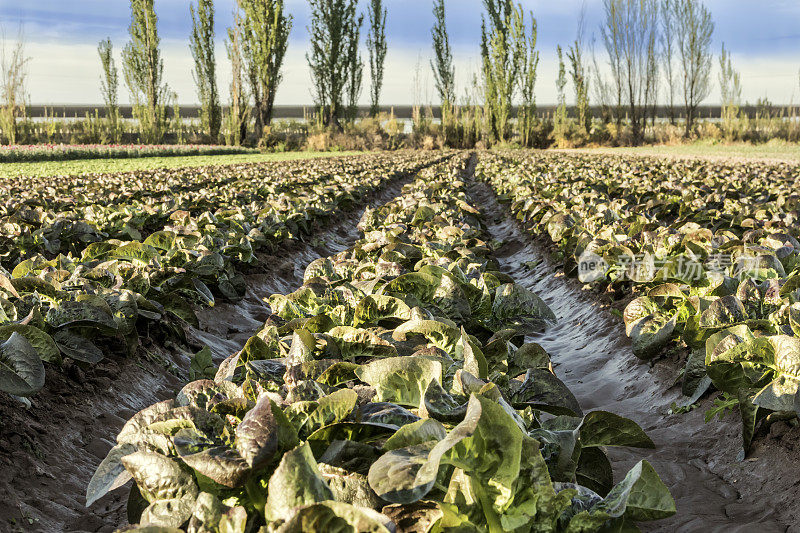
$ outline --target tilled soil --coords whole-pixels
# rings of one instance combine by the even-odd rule
[[[657,445],[655,450],[609,449],[617,481],[639,460],[646,459],[653,465],[675,498],[678,513],[670,519],[640,525],[644,531],[671,532],[755,532],[763,533],[800,531],[794,524],[800,520],[800,455],[793,447],[800,434],[800,430],[783,425],[758,441],[747,460],[736,462],[741,443],[741,423],[737,412],[705,425],[704,414],[712,405],[712,399],[705,399],[698,408],[688,413],[671,415],[669,410],[672,402],[681,403],[680,386],[675,384],[680,368],[668,359],[653,366],[639,361],[633,354],[622,323],[596,295],[584,290],[580,283],[567,278],[545,249],[530,236],[498,201],[488,185],[472,181],[471,188],[472,199],[483,209],[491,236],[504,244],[495,252],[503,270],[546,301],[558,318],[558,323],[539,336],[529,339],[541,344],[552,357],[555,371],[576,396],[584,410],[607,410],[629,418],[640,424]]]
[[[238,303],[220,303],[216,307],[198,311],[200,328],[188,330],[189,347],[160,346],[144,338],[142,354],[132,358],[109,356],[96,366],[84,370],[73,364],[61,372],[48,367],[46,388],[31,399],[32,408],[25,409],[5,394],[0,397],[0,532],[111,532],[127,523],[126,512],[128,490],[122,488],[101,499],[89,509],[85,508],[86,487],[98,465],[113,446],[117,434],[127,419],[143,408],[174,396],[186,382],[191,352],[208,344],[217,362],[239,350],[263,323],[270,311],[263,299],[274,293],[289,293],[301,284],[305,267],[314,259],[334,254],[351,246],[359,235],[356,227],[364,208],[334,214],[306,241],[290,241],[273,252],[259,257],[264,272],[249,274],[247,296]],[[399,194],[403,184],[411,179],[407,177],[392,182],[366,199],[365,205],[381,205]]]

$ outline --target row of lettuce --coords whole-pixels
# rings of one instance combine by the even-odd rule
[[[605,411],[582,412],[577,400],[553,373],[549,356],[538,344],[525,342],[526,335],[540,332],[556,319],[546,303],[498,270],[479,211],[472,206],[462,175],[469,158],[460,156],[423,171],[394,201],[365,213],[358,227],[364,234],[352,249],[313,262],[306,268],[303,286],[291,294],[274,294],[268,301],[273,312],[260,331],[219,366],[215,379],[190,382],[172,399],[145,408],[127,422],[87,489],[87,506],[133,479],[128,508],[133,530],[208,532],[406,531],[429,532],[635,531],[635,521],[662,519],[675,513],[674,500],[651,466],[642,460],[615,486],[605,446],[652,448],[654,444],[636,423]]]
[[[21,162],[62,161],[66,160],[120,158],[163,157],[205,155],[227,155],[247,153],[258,153],[258,150],[231,146],[207,145],[85,145],[51,144],[49,145],[14,145],[0,147],[0,163]]]
[[[392,179],[412,174],[434,159],[429,156],[370,156],[327,161],[323,166],[319,161],[159,171],[86,177],[5,180],[6,203],[0,207],[0,392],[20,397],[32,396],[45,385],[45,363],[58,367],[66,357],[82,365],[93,365],[109,354],[130,354],[137,349],[141,330],[155,341],[184,338],[184,323],[197,326],[196,307],[213,305],[217,299],[235,300],[245,295],[244,269],[258,267],[258,252],[270,252],[278,243],[311,234],[315,222],[351,208]]]
[[[707,390],[721,390],[731,404],[739,404],[743,427],[743,454],[747,453],[759,424],[765,419],[794,418],[800,411],[800,226],[800,170],[797,166],[754,163],[731,164],[627,157],[529,154],[483,155],[476,174],[490,184],[515,215],[534,234],[545,235],[562,254],[565,270],[583,282],[610,285],[616,294],[635,296],[622,314],[635,356],[649,361],[676,347],[685,347],[687,355],[681,382],[687,405],[694,404]]]

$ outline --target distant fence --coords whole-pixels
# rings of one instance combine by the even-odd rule
[[[34,118],[42,118],[55,115],[56,118],[84,118],[87,113],[94,114],[96,109],[101,117],[105,116],[105,107],[96,105],[33,105],[27,107],[28,116]],[[275,106],[273,118],[278,119],[302,119],[317,112],[317,108],[313,106]],[[740,108],[749,118],[754,118],[759,110],[769,109],[771,114],[776,115],[792,110],[794,106],[779,106],[775,105],[765,108],[752,105],[747,105]],[[382,106],[380,110],[388,113],[393,112],[398,119],[413,119],[414,106],[408,105]],[[698,107],[698,118],[719,118],[721,114],[721,105],[710,105]],[[190,119],[199,117],[200,106],[182,106],[179,111],[182,118]],[[538,114],[542,117],[551,116],[555,113],[557,106],[553,105],[542,105],[537,107]],[[668,106],[657,106],[656,111],[656,117],[664,119],[670,117]],[[120,112],[123,118],[133,118],[131,106],[120,106]],[[437,119],[441,117],[441,106],[422,106],[426,112],[429,108]],[[675,113],[677,118],[685,118],[685,110],[680,106],[676,106]],[[369,112],[369,106],[360,106],[359,111],[359,116],[366,116]],[[595,106],[590,109],[594,116],[599,116],[602,108]],[[574,107],[568,105],[568,112],[571,116],[575,116]],[[174,115],[171,107],[168,111],[168,116]]]

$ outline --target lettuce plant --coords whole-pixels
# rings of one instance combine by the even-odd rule
[[[402,531],[412,523],[415,531],[592,531],[632,529],[636,521],[661,519],[676,512],[672,497],[648,462],[639,463],[615,486],[605,446],[651,447],[655,445],[634,422],[601,410],[583,414],[578,401],[552,372],[548,354],[538,344],[525,342],[526,334],[546,328],[557,318],[543,301],[497,269],[479,211],[473,208],[461,175],[468,160],[459,155],[423,171],[394,201],[364,214],[359,226],[364,235],[353,248],[308,264],[301,289],[269,298],[273,314],[244,347],[221,363],[214,378],[190,382],[175,398],[144,409],[127,423],[87,489],[88,505],[133,478],[128,517],[143,531],[153,527],[219,532]]]

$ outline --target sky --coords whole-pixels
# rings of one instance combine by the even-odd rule
[[[101,68],[96,49],[98,41],[110,36],[114,44],[117,63],[121,65],[120,52],[128,39],[130,8],[127,0],[0,0],[0,19],[7,48],[12,45],[21,27],[30,59],[28,92],[32,104],[99,104],[102,100],[99,87]],[[713,50],[717,55],[723,42],[731,52],[735,68],[741,71],[744,101],[752,102],[765,96],[775,103],[800,102],[800,0],[705,0],[716,22]],[[382,104],[397,105],[434,102],[435,94],[429,62],[431,56],[430,29],[433,23],[430,0],[384,0],[388,10],[387,38],[389,43]],[[557,44],[565,47],[576,38],[579,15],[585,6],[586,41],[598,35],[602,12],[602,0],[520,0],[526,14],[532,11],[538,22],[541,59],[536,94],[540,105],[556,102]],[[184,106],[197,102],[192,75],[192,59],[187,45],[190,31],[189,0],[156,0],[166,80]],[[447,22],[454,53],[459,94],[464,95],[478,66],[482,0],[446,0]],[[306,0],[286,0],[287,11],[295,18],[283,71],[285,78],[278,91],[276,104],[303,105],[312,103],[310,76],[305,56],[308,45],[309,8]],[[230,76],[223,40],[231,20],[235,0],[216,0],[218,81],[222,94],[227,95]],[[719,102],[716,59],[712,92],[706,103]],[[128,102],[127,89],[120,87],[120,100]],[[605,59],[599,41],[596,47],[599,62]],[[366,103],[369,94],[365,89],[362,99]],[[366,9],[366,0],[361,0],[362,9]]]

